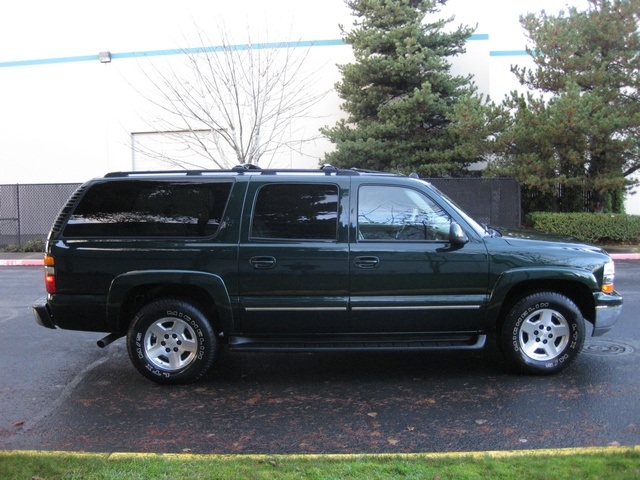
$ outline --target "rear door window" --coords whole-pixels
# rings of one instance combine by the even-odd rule
[[[262,186],[258,192],[253,215],[250,234],[252,239],[284,239],[307,240],[337,240],[339,193],[337,185],[329,184],[289,184],[269,184]]]

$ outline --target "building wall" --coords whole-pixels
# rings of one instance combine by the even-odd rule
[[[350,47],[340,43],[340,23],[348,28],[353,20],[342,0],[237,0],[233,2],[218,0],[136,0],[132,1],[114,0],[105,4],[75,0],[34,0],[26,2],[7,2],[0,10],[0,183],[78,182],[116,170],[133,169],[132,133],[149,131],[154,115],[159,115],[145,98],[149,87],[147,75],[156,68],[179,68],[184,59],[179,50],[203,46],[196,32],[201,28],[214,43],[223,24],[236,43],[300,41],[315,45],[309,48],[309,66],[317,71],[318,89],[331,90],[340,75],[336,64],[347,63],[353,59]],[[460,74],[472,74],[480,91],[498,102],[510,91],[520,87],[510,70],[512,64],[524,65],[530,62],[524,51],[527,42],[517,19],[521,14],[543,10],[556,13],[567,4],[583,6],[587,0],[449,0],[441,14],[455,16],[455,22],[477,27],[464,55],[454,60],[453,71]],[[314,167],[333,144],[321,138],[303,147],[303,155],[288,153],[279,159],[276,167]],[[314,132],[323,125],[333,125],[341,115],[338,96],[332,91],[316,108],[312,119],[306,120],[305,129]],[[640,213],[640,201],[632,197],[626,209],[631,213]],[[111,51],[111,63],[101,63],[97,57],[100,51]]]

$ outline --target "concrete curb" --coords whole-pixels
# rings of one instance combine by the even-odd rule
[[[576,447],[551,449],[505,450],[446,452],[387,453],[329,454],[209,454],[175,453],[109,452],[50,451],[40,450],[0,450],[0,456],[11,457],[32,457],[51,458],[55,457],[95,458],[102,458],[110,460],[151,459],[203,460],[216,460],[220,461],[249,459],[259,461],[271,459],[291,459],[295,460],[306,459],[331,459],[340,461],[369,459],[463,459],[473,458],[481,460],[487,458],[511,458],[545,456],[603,455],[612,454],[634,454],[640,451],[640,445],[624,446]]]
[[[43,259],[0,259],[0,267],[18,267],[35,266],[37,267],[44,266],[44,262]],[[640,253],[610,253],[611,258],[617,261],[640,261]]]

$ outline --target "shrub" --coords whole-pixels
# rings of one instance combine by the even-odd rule
[[[0,250],[7,252],[44,252],[44,242],[40,240],[30,240],[23,244],[19,245],[11,244],[13,245],[7,245],[1,248]]]
[[[527,223],[531,228],[544,232],[574,237],[580,240],[592,243],[635,243],[640,241],[640,216],[620,214],[576,213],[564,213],[532,212],[527,217]]]

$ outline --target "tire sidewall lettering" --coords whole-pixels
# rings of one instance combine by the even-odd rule
[[[571,356],[569,354],[565,352],[562,356],[558,358],[551,362],[546,362],[544,365],[545,368],[554,368],[568,360]]]
[[[135,351],[137,355],[140,360],[144,360],[144,354],[142,346],[142,332],[138,332],[136,333],[135,346]]]
[[[160,377],[169,378],[173,375],[169,372],[162,371],[154,367],[147,363],[144,366],[150,373],[154,375]]]

